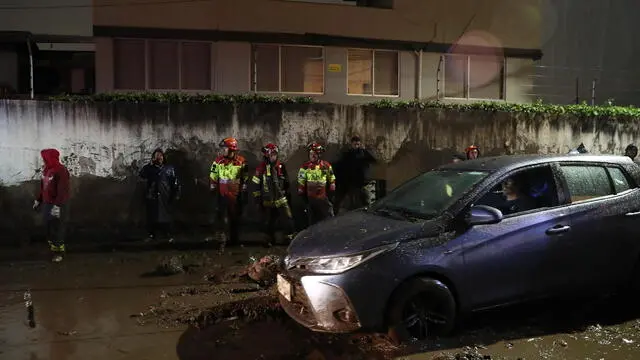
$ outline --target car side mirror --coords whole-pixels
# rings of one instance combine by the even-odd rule
[[[477,225],[483,225],[499,223],[503,218],[502,212],[498,209],[489,206],[483,205],[475,205],[477,206],[472,206],[466,215],[465,220],[467,224],[472,226]]]

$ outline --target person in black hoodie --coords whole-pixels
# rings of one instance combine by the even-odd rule
[[[145,195],[147,219],[148,240],[154,240],[160,231],[168,238],[169,242],[173,241],[171,232],[172,215],[172,210],[175,201],[179,200],[181,188],[174,167],[165,164],[165,159],[164,152],[159,148],[153,151],[151,162],[147,164],[140,170],[139,174],[140,178],[146,181],[146,186]]]
[[[338,212],[344,200],[348,197],[351,199],[349,209],[353,209],[369,205],[371,200],[365,187],[369,180],[369,169],[371,165],[376,163],[376,159],[365,149],[359,136],[352,136],[351,141],[350,148],[342,154],[339,160],[335,162],[334,167],[336,174],[336,188],[335,211]]]
[[[629,144],[625,149],[625,156],[629,157],[630,158],[634,161],[638,154],[638,148],[633,144]]]

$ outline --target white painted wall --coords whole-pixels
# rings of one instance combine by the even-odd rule
[[[228,136],[238,137],[245,155],[258,160],[261,148],[267,141],[279,144],[284,161],[290,161],[293,169],[305,160],[304,145],[312,141],[322,141],[330,147],[342,146],[354,132],[360,134],[377,158],[387,164],[390,188],[416,174],[422,168],[419,162],[407,167],[406,159],[437,162],[436,152],[446,149],[460,149],[471,143],[481,143],[488,153],[501,151],[504,141],[510,140],[516,151],[536,149],[540,153],[565,153],[582,141],[592,153],[622,153],[625,145],[635,142],[640,130],[640,123],[623,120],[606,122],[596,119],[584,120],[584,126],[576,126],[576,119],[536,118],[535,123],[523,117],[516,121],[510,114],[502,113],[495,114],[461,113],[434,110],[421,113],[394,111],[370,112],[363,108],[337,105],[292,106],[277,110],[260,111],[254,104],[232,111],[227,108],[183,106],[121,104],[101,106],[50,102],[0,100],[0,180],[3,185],[17,185],[24,181],[38,178],[36,171],[41,165],[39,151],[44,148],[56,148],[70,158],[66,164],[73,175],[86,175],[121,178],[131,174],[117,169],[146,162],[156,147],[182,149],[205,172],[214,156],[219,139]]]
[[[92,36],[92,0],[0,0],[0,31],[27,31],[36,34],[87,36]]]

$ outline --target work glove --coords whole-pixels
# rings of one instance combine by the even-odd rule
[[[217,187],[215,183],[210,183],[210,191],[212,191],[212,192],[217,190]]]
[[[34,201],[32,207],[33,210],[36,211],[39,209],[41,203],[39,202],[41,201],[35,200]]]
[[[50,214],[51,216],[56,218],[60,218],[60,207],[56,205],[53,205],[51,209]]]

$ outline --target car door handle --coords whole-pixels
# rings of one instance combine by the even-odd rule
[[[571,227],[569,226],[565,226],[560,225],[547,229],[546,234],[551,235],[553,235],[563,233],[570,231]]]
[[[640,211],[635,211],[637,212],[630,212],[625,214],[625,216],[631,217],[636,216],[640,216]]]

